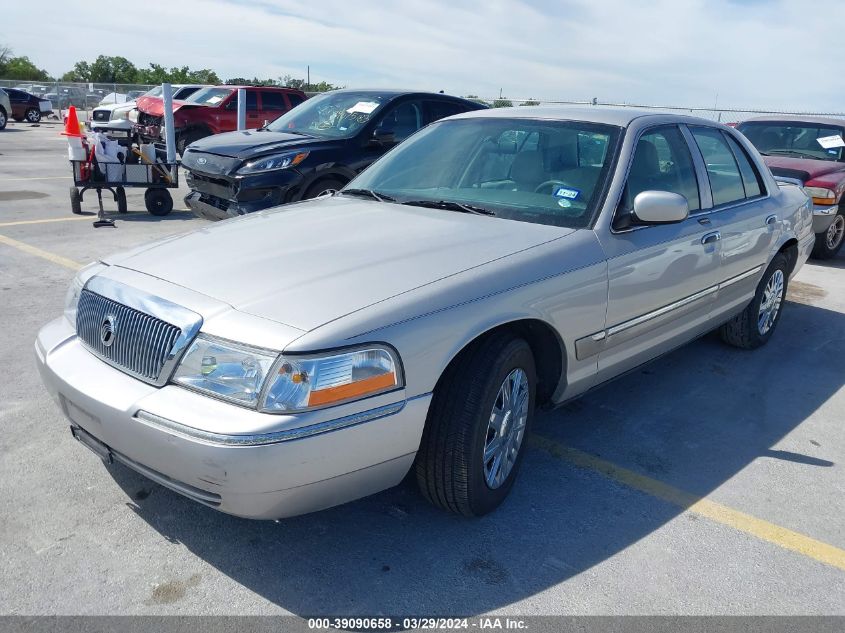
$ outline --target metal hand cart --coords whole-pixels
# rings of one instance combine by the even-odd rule
[[[173,210],[173,199],[168,189],[179,187],[178,176],[178,163],[155,162],[125,163],[97,161],[94,157],[93,160],[70,160],[73,171],[74,186],[70,188],[71,209],[74,214],[82,214],[81,203],[84,193],[89,190],[96,190],[98,196],[99,208],[98,219],[94,226],[114,226],[113,221],[105,217],[102,199],[102,190],[108,190],[113,195],[119,213],[128,213],[125,188],[146,188],[144,198],[146,210],[154,216],[166,216]]]

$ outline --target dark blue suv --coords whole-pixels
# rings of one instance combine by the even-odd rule
[[[337,191],[385,152],[424,126],[443,117],[487,107],[479,103],[442,94],[398,91],[343,89],[315,96],[260,129],[217,134],[192,143],[182,155],[182,165],[187,171],[186,180],[192,191],[184,201],[198,216],[210,219],[223,219]]]

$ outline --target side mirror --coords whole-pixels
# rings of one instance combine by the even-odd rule
[[[689,208],[687,199],[679,194],[666,191],[651,191],[640,192],[634,199],[633,217],[635,222],[643,224],[665,224],[681,222],[689,216]]]
[[[391,130],[383,130],[377,128],[373,133],[371,143],[377,145],[390,145],[395,144],[395,133]]]

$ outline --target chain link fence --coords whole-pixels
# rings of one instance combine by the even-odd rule
[[[65,109],[73,105],[81,112],[91,110],[101,104],[120,103],[132,100],[151,89],[153,85],[137,84],[62,82],[50,82],[11,80],[0,79],[0,88],[11,88],[24,91],[43,99],[50,100],[56,117],[61,118],[60,110]]]

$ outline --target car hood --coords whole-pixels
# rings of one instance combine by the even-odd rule
[[[366,307],[445,278],[572,233],[572,229],[438,210],[341,197],[313,200],[244,216],[110,257],[105,262],[160,278],[226,303],[240,311],[308,331]]]
[[[104,110],[109,111],[113,113],[119,111],[124,111],[128,112],[136,107],[136,102],[133,100],[128,102],[117,103],[101,104],[96,107],[95,110]]]
[[[294,149],[305,146],[321,145],[334,142],[311,136],[264,130],[246,130],[218,134],[201,139],[192,143],[191,147],[194,151],[210,153],[223,156],[247,159],[266,153],[271,153],[277,150]]]
[[[162,97],[141,96],[137,99],[136,104],[138,110],[153,116],[162,116],[164,112],[164,105]],[[185,101],[173,100],[173,111],[174,113],[186,106],[193,107],[207,107],[200,104],[187,104]]]
[[[804,182],[822,176],[836,172],[845,172],[845,163],[831,161],[774,156],[765,156],[764,160],[767,165],[774,174],[780,176],[788,176],[798,178]]]

